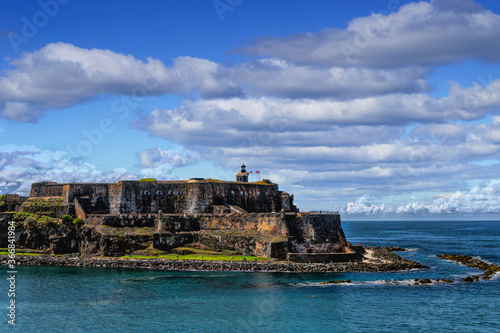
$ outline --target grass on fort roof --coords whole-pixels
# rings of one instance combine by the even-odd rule
[[[23,255],[40,256],[45,254],[45,251],[43,250],[29,249],[20,248],[16,248],[15,256],[16,255]],[[12,254],[8,251],[8,248],[0,248],[0,255],[8,255]]]
[[[182,260],[196,260],[219,261],[244,261],[243,257],[247,261],[255,261],[257,258],[257,261],[267,261],[271,259],[264,257],[249,256],[237,255],[233,256],[229,255],[202,254],[191,254],[185,255],[167,254],[155,256],[139,255],[127,255],[120,257],[127,259],[159,259]]]
[[[207,178],[204,180],[212,182],[218,182],[223,183],[224,181],[217,179]]]

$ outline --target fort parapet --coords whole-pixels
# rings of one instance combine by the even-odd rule
[[[267,212],[294,211],[293,197],[282,191],[278,191],[278,184],[259,182],[252,183],[244,182],[235,182],[212,180],[188,180],[186,181],[121,181],[117,183],[70,183],[62,184],[51,182],[36,183],[32,185],[30,197],[59,197],[68,203],[77,202],[84,209],[86,214],[126,214],[135,213],[140,214],[177,213],[187,214],[208,213],[213,213],[217,210],[217,206],[238,207],[247,212]]]

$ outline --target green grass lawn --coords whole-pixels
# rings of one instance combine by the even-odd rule
[[[156,249],[157,253],[126,255],[118,258],[133,259],[159,259],[182,260],[196,260],[219,261],[243,261],[243,257],[248,261],[268,261],[271,259],[264,257],[248,256],[232,253],[237,251],[228,251],[218,252],[210,250],[205,250],[190,248],[181,248],[187,250],[197,251],[199,253],[186,254],[182,255],[173,253],[166,254],[162,251]],[[20,251],[15,253],[16,256],[19,255],[40,256],[45,254],[44,253],[28,252],[22,252]],[[6,248],[0,248],[0,255],[10,255]],[[63,255],[51,255],[58,257]]]
[[[45,254],[42,253],[29,253],[21,252],[17,252],[15,253],[16,257],[18,255],[23,255],[40,256]],[[10,255],[10,252],[0,251],[0,255]]]

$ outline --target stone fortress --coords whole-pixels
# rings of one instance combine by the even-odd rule
[[[293,203],[293,196],[278,189],[278,185],[268,180],[249,182],[247,169],[242,165],[241,170],[236,176],[236,181],[224,181],[212,179],[194,178],[187,180],[159,181],[148,179],[137,181],[120,181],[116,183],[70,183],[40,182],[32,185],[30,196],[21,206],[20,210],[29,211],[29,206],[37,200],[58,200],[63,210],[58,214],[71,214],[84,220],[86,226],[92,226],[92,233],[102,236],[98,245],[82,242],[76,246],[78,251],[108,255],[117,255],[146,246],[150,241],[153,248],[168,251],[189,244],[198,244],[219,250],[237,250],[244,254],[298,261],[350,261],[360,257],[348,245],[341,224],[338,212],[301,212]]]

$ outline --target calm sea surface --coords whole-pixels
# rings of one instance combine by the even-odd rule
[[[7,323],[7,268],[0,267],[0,291],[2,295],[2,323],[0,331],[43,332],[235,332],[243,331],[262,332],[500,332],[500,278],[498,274],[490,281],[419,286],[408,286],[414,278],[444,278],[459,279],[480,271],[434,257],[442,253],[471,255],[500,265],[500,222],[448,222],[343,222],[344,231],[351,242],[365,245],[398,246],[413,249],[401,255],[432,267],[428,270],[393,273],[363,273],[329,274],[229,272],[188,272],[56,267],[18,267],[16,286],[17,323],[14,329]],[[349,285],[321,285],[321,281],[350,279],[354,282]],[[386,285],[389,280],[395,280],[396,285]]]

